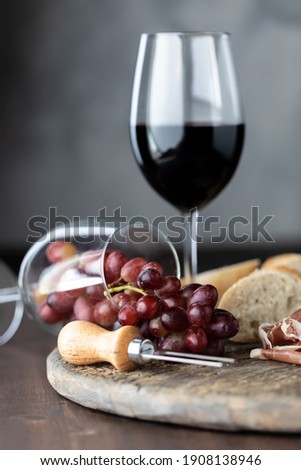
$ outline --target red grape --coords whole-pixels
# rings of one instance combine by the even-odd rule
[[[106,281],[108,284],[112,283],[116,281],[120,278],[121,274],[121,270],[124,265],[128,260],[127,256],[123,253],[120,251],[114,251],[109,254],[109,255],[105,261],[104,266],[104,272]]]
[[[165,308],[161,316],[161,320],[163,325],[168,331],[173,332],[180,332],[184,330],[189,327],[189,322],[184,309],[180,307],[171,307],[166,309]]]
[[[148,269],[143,269],[138,276],[137,281],[138,286],[143,290],[148,291],[152,291],[161,287],[162,283],[162,277],[160,273],[156,269],[150,268],[146,268]]]
[[[224,356],[224,354],[225,348],[223,339],[208,337],[208,344],[206,348],[202,353],[203,354],[213,356]]]
[[[211,322],[206,326],[206,330],[207,334],[215,338],[226,339],[230,338],[234,336],[238,333],[239,328],[239,324],[236,318],[229,312],[225,310],[221,309],[214,309],[213,316]]]
[[[85,294],[93,300],[97,301],[98,302],[104,298],[104,294],[105,288],[104,284],[97,284],[93,285],[86,287],[85,292]]]
[[[197,283],[191,283],[186,285],[181,288],[179,293],[182,297],[186,299],[187,303],[188,302],[194,292],[197,288],[201,287],[201,284]]]
[[[186,307],[186,300],[182,297],[179,295],[173,295],[175,296],[168,297],[163,299],[164,305],[166,305],[168,307],[176,307],[174,306],[180,307],[185,309]]]
[[[160,264],[155,261],[150,261],[152,262],[149,262],[143,266],[143,269],[146,269],[151,268],[157,270],[163,277],[163,270]]]
[[[189,328],[185,333],[184,338],[185,344],[187,348],[188,349],[194,353],[199,353],[203,352],[206,348],[208,344],[208,341],[207,336],[205,332],[202,328]]]
[[[95,302],[90,298],[84,295],[82,295],[77,298],[74,304],[73,310],[74,312],[74,316],[76,320],[82,320],[89,321],[95,323],[94,314],[94,310]]]
[[[76,288],[71,290],[65,291],[66,295],[73,298],[77,298],[79,296],[84,294],[86,289],[84,288]]]
[[[203,327],[209,324],[212,318],[212,309],[209,305],[198,303],[200,302],[195,302],[188,307],[186,314],[191,324],[199,327]]]
[[[122,266],[120,275],[125,282],[131,283],[135,283],[140,272],[147,262],[144,258],[138,257],[137,257],[128,261]]]
[[[156,315],[160,313],[161,309],[161,302],[159,298],[157,296],[153,295],[145,295],[138,300],[136,309],[139,316],[143,319],[151,319],[155,317]]]
[[[77,250],[76,248],[72,243],[63,241],[53,241],[55,242],[50,242],[50,243],[47,247],[46,252],[46,256],[49,262],[52,263],[60,262],[77,254]]]
[[[144,320],[140,323],[139,324],[139,330],[143,337],[143,338],[147,339],[154,340],[154,337],[150,330],[149,325],[150,325],[150,321],[148,320]]]
[[[161,287],[160,287],[155,290],[155,294],[158,296],[163,298],[172,296],[176,294],[180,291],[181,285],[181,281],[175,276],[166,276],[163,280]]]
[[[175,333],[169,333],[169,334],[160,340],[159,345],[159,349],[163,350],[167,350],[177,352],[184,352],[186,351],[186,347],[185,342],[183,336],[183,334]]]
[[[215,306],[217,302],[218,296],[218,292],[216,288],[212,285],[210,284],[205,284],[195,290],[193,294],[190,298],[188,302],[188,306],[192,304],[192,303],[199,302],[199,303],[208,305],[213,309]]]
[[[113,301],[116,306],[116,307],[118,310],[128,303],[129,301],[134,300],[129,294],[123,292],[119,292],[121,293],[118,293],[113,296]]]
[[[151,320],[149,324],[149,329],[152,335],[156,337],[163,337],[167,335],[168,333],[168,332],[164,327],[163,325],[160,317],[156,317],[152,319]]]
[[[64,319],[66,317],[49,306],[45,300],[39,305],[38,311],[38,315],[45,323],[50,324],[54,324],[58,323]]]
[[[47,304],[54,310],[64,315],[72,312],[74,303],[75,302],[75,298],[69,295],[65,292],[54,292],[50,294],[49,294],[47,298]]]
[[[118,316],[117,309],[115,309],[110,300],[106,299],[105,299],[95,305],[94,310],[94,319],[97,324],[104,328],[108,328],[112,327],[117,320]]]
[[[130,301],[119,310],[118,315],[118,321],[119,321],[121,325],[135,325],[139,322],[140,318],[137,313],[136,306],[137,302],[135,301]]]

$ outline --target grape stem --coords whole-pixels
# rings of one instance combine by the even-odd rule
[[[139,293],[145,296],[146,294],[147,296],[147,292],[137,287],[130,285],[121,285],[123,286],[119,286],[108,288],[108,291],[111,295],[111,293],[115,293],[120,292],[124,290],[131,290]],[[105,295],[107,294],[105,291]]]

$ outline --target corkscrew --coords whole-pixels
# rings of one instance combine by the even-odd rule
[[[58,350],[64,360],[72,364],[77,365],[88,365],[103,362],[109,362],[119,371],[130,371],[153,360],[197,365],[201,366],[222,367],[223,365],[233,363],[235,359],[222,357],[217,357],[163,350],[157,350],[153,342],[148,339],[143,339],[138,329],[132,326],[124,326],[114,331],[109,331],[95,324],[85,321],[79,321],[68,322],[61,330],[58,337]]]

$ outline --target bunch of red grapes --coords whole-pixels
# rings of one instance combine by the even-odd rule
[[[144,338],[151,339],[159,349],[171,350],[179,352],[189,352],[220,356],[224,355],[224,341],[236,335],[239,328],[238,321],[230,312],[217,308],[218,292],[214,285],[193,283],[182,286],[180,279],[175,276],[164,276],[162,268],[157,262],[138,257],[129,260],[123,252],[115,250],[104,255],[104,272],[108,289],[101,283],[82,288],[61,292],[52,292],[41,303],[38,310],[40,318],[47,323],[67,322],[74,320],[87,320],[108,329],[129,324],[138,328]],[[98,250],[92,250],[80,256],[77,268],[79,275],[89,277],[99,274],[102,252]],[[46,254],[52,264],[76,253],[74,245],[64,242],[55,242],[48,246]]]

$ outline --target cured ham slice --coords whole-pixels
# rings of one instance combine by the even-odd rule
[[[250,358],[267,359],[294,364],[301,365],[301,309],[298,309],[295,313],[274,324],[263,323],[259,328],[259,336],[262,342],[263,348],[259,348],[253,349],[250,353]]]

